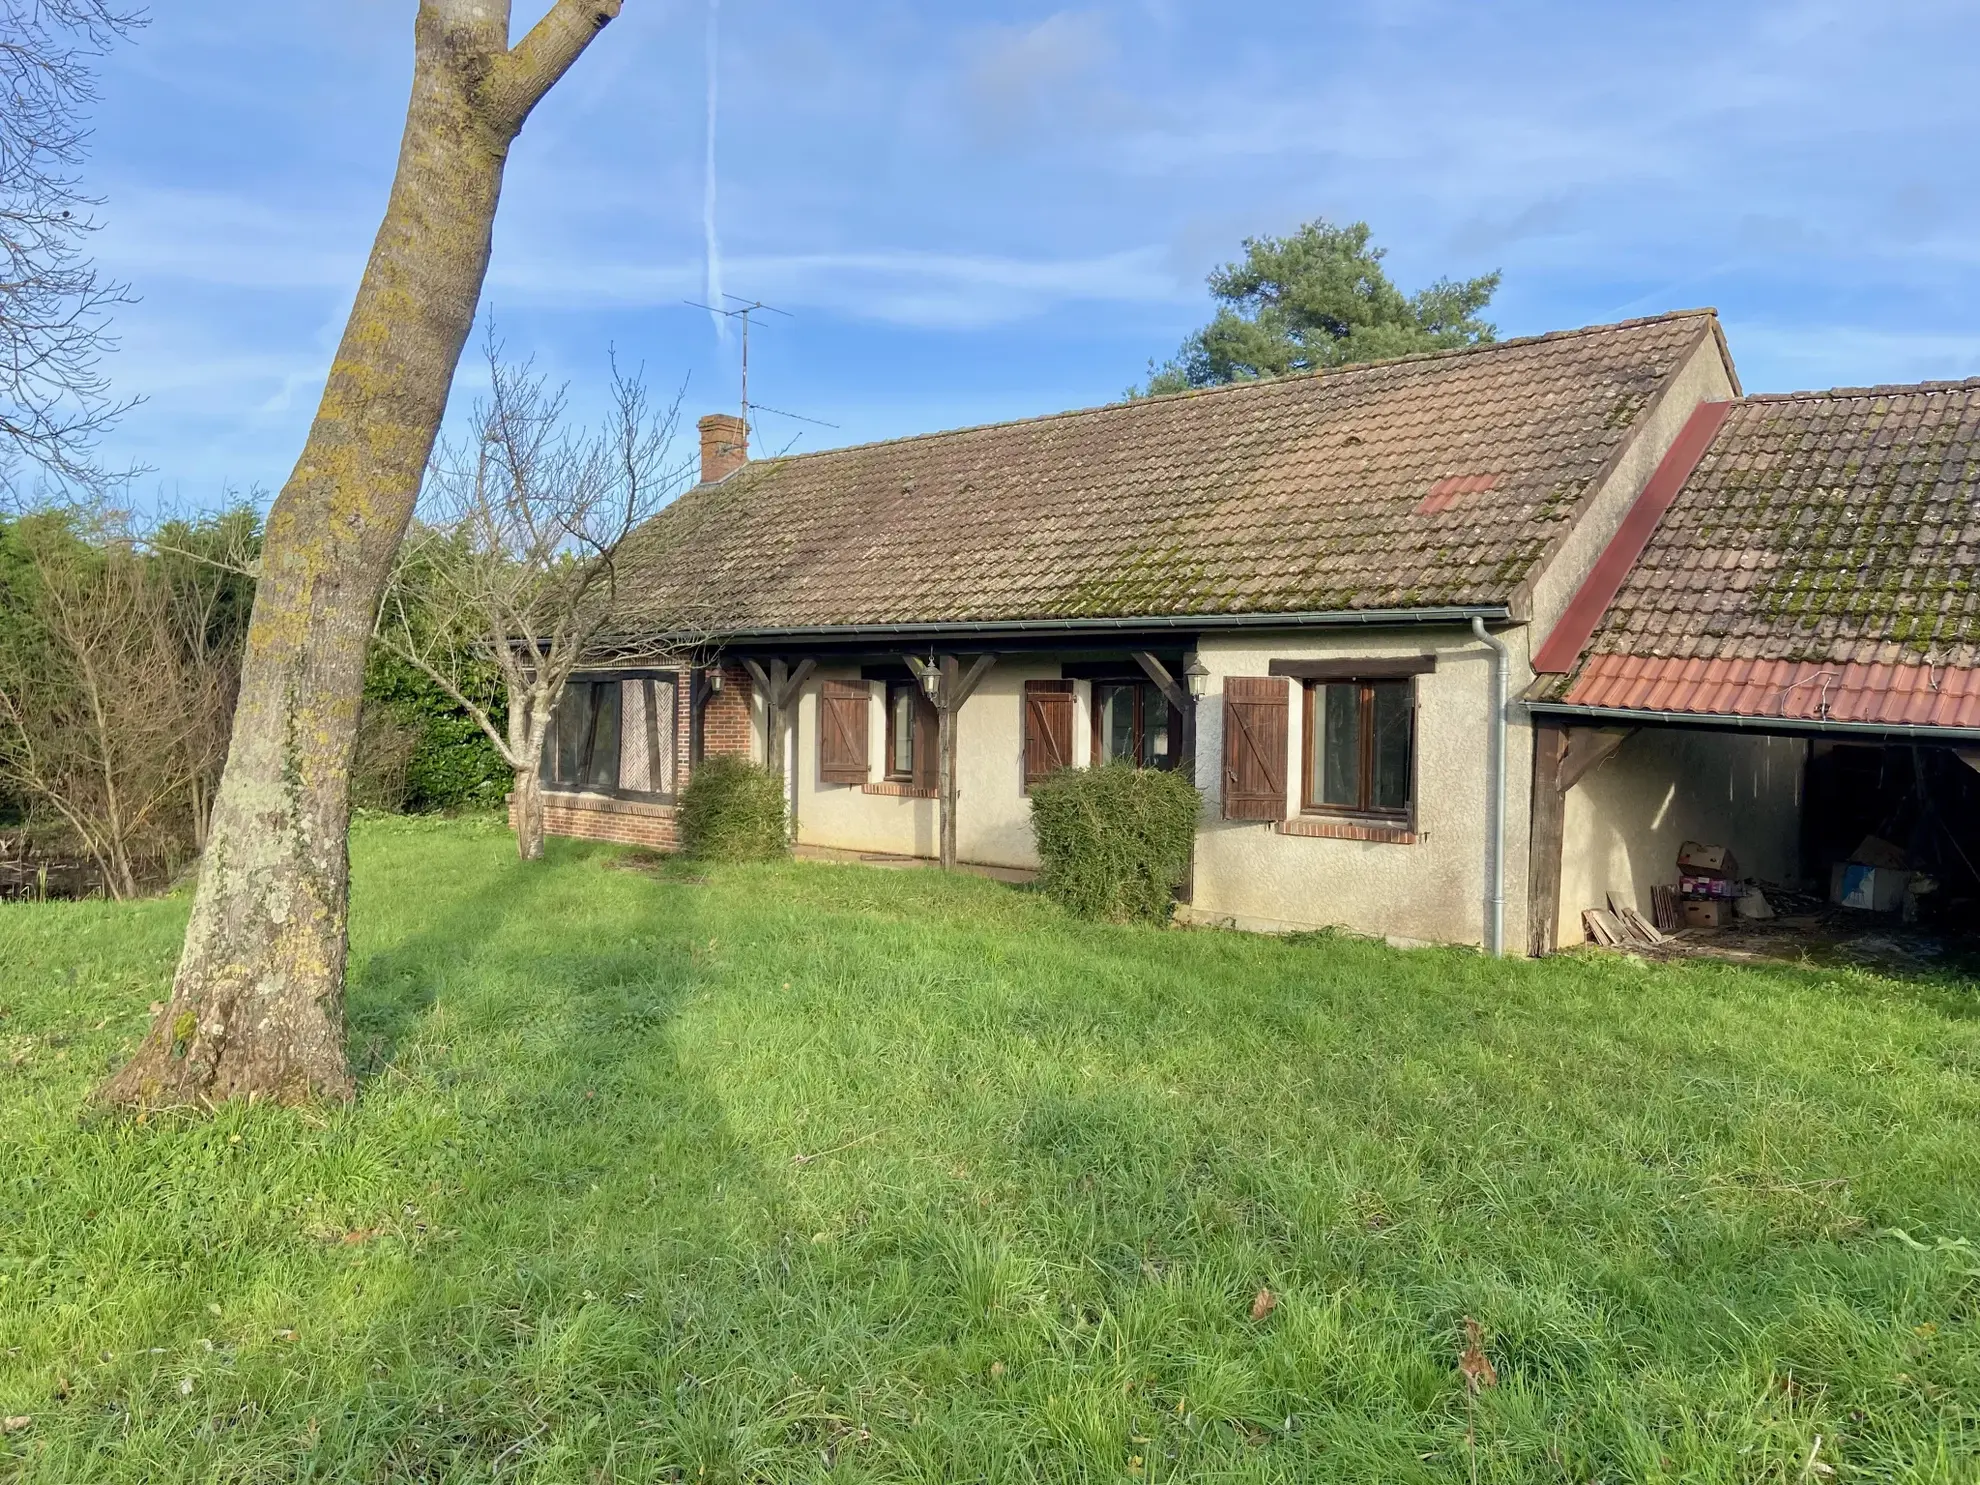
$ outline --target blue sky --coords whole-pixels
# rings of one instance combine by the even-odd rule
[[[1970,60],[1980,53],[1980,5],[1916,0],[1618,4],[1571,0],[1255,0],[1243,7],[1157,0],[1085,5],[721,0],[715,35],[715,273],[705,210],[711,0],[625,0],[625,12],[534,118],[513,154],[487,294],[507,338],[594,406],[609,345],[663,388],[687,379],[690,414],[735,404],[735,343],[684,301],[719,287],[790,309],[752,340],[753,397],[837,428],[762,417],[757,444],[803,449],[1111,401],[1209,313],[1201,278],[1248,234],[1283,232],[1312,216],[1371,221],[1400,285],[1503,269],[1492,317],[1507,336],[1716,304],[1749,390],[1980,375],[1980,110]],[[226,489],[278,488],[295,456],[386,194],[410,71],[413,0],[159,0],[152,26],[107,64],[90,179],[106,200],[97,256],[141,298],[119,314],[118,387],[142,398],[107,452],[153,467],[139,498],[207,506]],[[519,28],[543,0],[517,0]]]

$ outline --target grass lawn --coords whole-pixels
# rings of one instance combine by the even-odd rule
[[[1980,1000],[1969,983],[1884,980],[1860,971],[1641,965],[1619,957],[1495,963],[1469,953],[1073,924],[1035,894],[973,879],[830,865],[638,870],[623,851],[553,841],[549,863],[524,869],[494,822],[365,821],[355,833],[351,1023],[363,1094],[348,1110],[227,1109],[211,1120],[132,1123],[86,1112],[86,1090],[129,1049],[168,983],[187,904],[0,906],[0,1479],[41,1481],[788,1480],[1811,1481],[1980,1479],[1980,1179]],[[1478,1322],[1498,1383],[1469,1399],[1458,1365],[1466,1317]]]

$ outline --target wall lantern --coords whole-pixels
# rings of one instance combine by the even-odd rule
[[[1201,698],[1207,693],[1211,677],[1210,673],[1196,653],[1192,652],[1189,656],[1183,672],[1189,693],[1194,697]]]
[[[706,687],[709,694],[718,694],[722,691],[724,684],[724,678],[721,669],[711,667],[704,671]]]
[[[939,704],[942,677],[940,669],[931,654],[930,659],[920,671],[918,677],[922,688],[931,705]]]

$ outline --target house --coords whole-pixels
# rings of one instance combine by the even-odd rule
[[[1530,933],[1535,948],[1582,940],[1579,911],[1617,896],[1647,912],[1651,885],[1666,881],[1682,841],[1728,840],[1748,872],[1775,882],[1827,886],[1831,871],[1867,836],[1887,841],[1948,889],[1980,897],[1980,602],[1980,381],[1753,397],[1703,405],[1535,658],[1537,678],[1524,699],[1537,733]]]
[[[702,752],[748,749],[786,774],[800,844],[1024,868],[1036,865],[1025,791],[1052,768],[1112,759],[1191,770],[1207,801],[1184,918],[1271,930],[1337,925],[1402,941],[1528,947],[1536,716],[1513,701],[1534,686],[1536,653],[1590,589],[1591,576],[1708,405],[1723,405],[1740,391],[1715,315],[1699,311],[795,457],[749,461],[739,418],[703,418],[703,480],[628,546],[620,580],[638,599],[630,625],[666,630],[684,613],[719,642],[719,660],[673,672],[596,673],[571,689],[546,766],[552,832],[663,845],[672,841],[672,793]],[[1567,912],[1557,872],[1537,885],[1555,916]]]

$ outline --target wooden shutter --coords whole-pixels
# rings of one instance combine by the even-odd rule
[[[1023,749],[1024,788],[1028,789],[1058,769],[1071,766],[1074,711],[1074,682],[1067,680],[1030,680],[1025,683]]]
[[[939,788],[939,713],[918,684],[914,689],[913,754],[913,787],[932,791]]]
[[[869,720],[872,692],[865,681],[825,680],[822,685],[819,704],[820,777],[826,784],[861,785],[869,780]]]
[[[1288,681],[1281,677],[1226,677],[1224,689],[1224,753],[1223,814],[1226,819],[1284,820],[1287,816]]]

